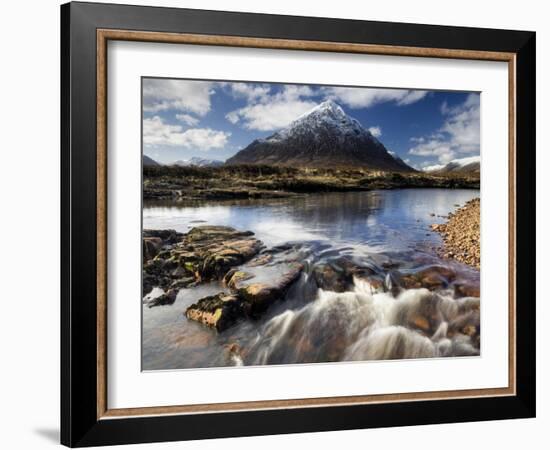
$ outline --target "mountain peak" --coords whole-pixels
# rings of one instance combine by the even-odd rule
[[[342,116],[346,115],[342,108],[336,103],[332,100],[329,99],[321,103],[312,109],[310,113],[317,111],[337,115]]]
[[[227,160],[227,164],[258,164],[291,165],[318,167],[328,166],[357,167],[396,171],[409,171],[413,170],[402,161],[391,156],[383,144],[361,125],[359,121],[347,115],[343,109],[331,99],[319,104],[296,119],[287,127],[264,139],[258,139],[232,157]]]
[[[327,100],[322,102],[300,116],[290,124],[290,127],[299,123],[302,121],[312,117],[335,120],[350,119],[344,111],[338,104],[331,100]]]

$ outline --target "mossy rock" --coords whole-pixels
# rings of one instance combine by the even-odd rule
[[[193,304],[186,309],[185,316],[190,320],[196,321],[205,325],[218,331],[222,331],[230,327],[238,320],[245,316],[245,311],[242,304],[242,299],[237,295],[221,292],[217,294],[200,299],[197,303]]]

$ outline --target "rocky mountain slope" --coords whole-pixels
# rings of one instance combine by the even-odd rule
[[[148,156],[144,154],[143,155],[143,166],[160,166],[160,164]]]
[[[399,158],[392,156],[381,142],[377,139],[355,119],[347,115],[339,105],[330,100],[320,104],[294,121],[286,128],[264,139],[258,139],[226,161],[227,165],[248,164],[275,165],[301,167],[357,167],[389,171],[410,172],[415,171]]]

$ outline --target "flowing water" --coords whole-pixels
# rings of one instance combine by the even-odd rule
[[[268,247],[289,243],[299,246],[304,255],[305,270],[283,299],[268,310],[260,320],[240,322],[220,334],[185,317],[184,310],[199,299],[223,291],[221,283],[213,282],[180,291],[174,304],[151,308],[143,306],[142,366],[144,370],[193,368],[246,365],[301,363],[453,356],[479,355],[479,333],[476,342],[462,330],[476,320],[479,331],[479,299],[456,294],[454,287],[462,284],[479,285],[479,272],[465,265],[439,257],[436,250],[442,243],[439,235],[430,231],[430,224],[444,222],[447,214],[480,194],[477,190],[421,189],[398,189],[381,191],[345,193],[315,194],[286,199],[186,203],[166,202],[145,203],[143,214],[143,226],[147,229],[174,229],[183,233],[197,225],[227,225],[239,230],[250,230]],[[354,279],[353,289],[340,293],[319,289],[312,283],[311,267],[344,255],[375,270],[384,285],[376,287],[365,279]],[[436,266],[450,269],[453,281],[434,290],[437,296],[425,289],[397,289],[396,269],[401,275]]]

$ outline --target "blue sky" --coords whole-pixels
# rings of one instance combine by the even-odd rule
[[[452,160],[479,155],[479,119],[480,95],[476,93],[413,90],[262,83],[222,82],[143,78],[143,149],[145,154],[164,164],[196,157],[225,160],[257,138],[266,137],[287,126],[295,119],[329,98],[340,105],[347,114],[355,118],[375,135],[386,147],[414,167],[425,168],[444,164]]]

